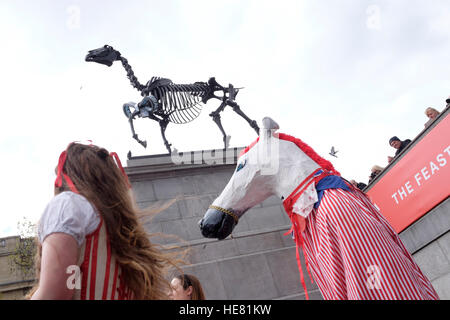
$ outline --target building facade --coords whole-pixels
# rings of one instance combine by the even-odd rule
[[[22,299],[32,286],[34,283],[34,277],[25,274],[18,268],[14,264],[12,260],[13,257],[16,253],[21,240],[20,236],[14,236],[10,237],[0,238],[0,300],[11,300]]]

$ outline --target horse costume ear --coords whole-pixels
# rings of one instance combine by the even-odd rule
[[[270,117],[264,117],[262,120],[262,130],[260,130],[260,136],[259,138],[257,159],[259,167],[261,171],[261,175],[271,175],[275,174],[278,170],[279,164],[279,139],[275,139],[279,136],[275,132],[279,129],[279,125]]]
[[[274,130],[274,131],[279,129],[279,126],[272,118],[268,117],[264,117],[262,120],[262,125],[263,129],[268,130]]]
[[[260,133],[260,139],[265,140],[270,140],[270,139],[275,133],[279,128],[279,126],[272,118],[268,117],[264,117],[262,120],[262,129]]]
[[[272,118],[268,117],[264,117],[262,120],[262,129],[260,133],[260,140],[261,144],[264,144],[268,142],[272,136],[276,135],[275,133],[279,128],[279,126]]]

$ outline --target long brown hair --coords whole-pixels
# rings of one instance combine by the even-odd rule
[[[139,209],[135,202],[130,189],[127,178],[118,167],[114,159],[106,149],[93,145],[86,145],[72,142],[66,150],[67,154],[63,169],[64,173],[70,178],[79,194],[83,195],[96,209],[105,223],[111,248],[122,270],[122,275],[128,287],[133,293],[133,299],[169,299],[167,294],[170,284],[165,277],[170,269],[174,268],[179,269],[179,265],[183,263],[181,251],[165,251],[162,246],[152,243],[139,218],[148,214],[143,210]],[[62,187],[55,187],[55,195],[70,190],[64,178]],[[40,257],[37,257],[37,264],[39,263]]]
[[[204,292],[200,282],[196,277],[190,274],[186,274],[184,273],[182,274],[177,275],[174,277],[179,279],[182,285],[184,290],[187,290],[189,286],[192,286],[192,289],[191,300],[206,300]]]

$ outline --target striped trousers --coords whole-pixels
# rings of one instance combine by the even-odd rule
[[[306,221],[306,226],[303,234],[305,255],[309,263],[311,273],[325,300],[355,299],[362,300],[374,299],[389,300],[422,300],[439,299],[429,280],[425,277],[402,243],[397,234],[366,196],[356,190],[350,192],[340,189],[327,189],[324,193],[320,206],[311,212]]]

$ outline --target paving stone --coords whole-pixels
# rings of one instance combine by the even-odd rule
[[[213,263],[203,264],[184,268],[184,272],[192,274],[198,278],[201,284],[205,294],[206,300],[223,300],[227,299],[227,293],[223,281],[218,263]]]
[[[137,202],[144,202],[157,200],[153,189],[153,185],[152,181],[138,181],[132,183],[132,187],[133,193]]]
[[[436,291],[438,295],[441,300],[450,300],[450,272],[443,276],[435,279],[432,282],[433,287]]]
[[[243,254],[254,253],[273,249],[277,249],[283,247],[283,242],[280,237],[278,232],[270,232],[266,233],[258,234],[248,237],[241,237],[235,239],[239,254]]]
[[[446,256],[440,247],[437,242],[433,242],[413,255],[414,259],[419,266],[422,271],[428,278],[431,281],[449,272],[450,268],[450,264]]]
[[[273,227],[277,227],[286,225],[286,222],[283,216],[285,213],[281,211],[281,207],[278,205],[273,206],[257,208],[250,209],[246,214],[247,221],[249,226],[250,230],[256,230],[264,228]]]
[[[275,285],[277,288],[279,296],[285,296],[300,293],[304,293],[304,290],[300,281],[300,276],[299,269],[297,264],[295,248],[288,248],[286,249],[278,250],[266,253],[266,258],[272,273]],[[306,267],[302,251],[300,249],[300,256],[305,282],[308,292],[318,289],[316,284],[310,280]]]
[[[277,291],[272,276],[271,271],[263,254],[257,254],[240,257],[239,256],[234,259],[230,259],[218,262],[220,273],[222,277],[225,290],[227,294],[227,299],[237,300],[244,299],[255,300],[272,299],[278,296]]]

